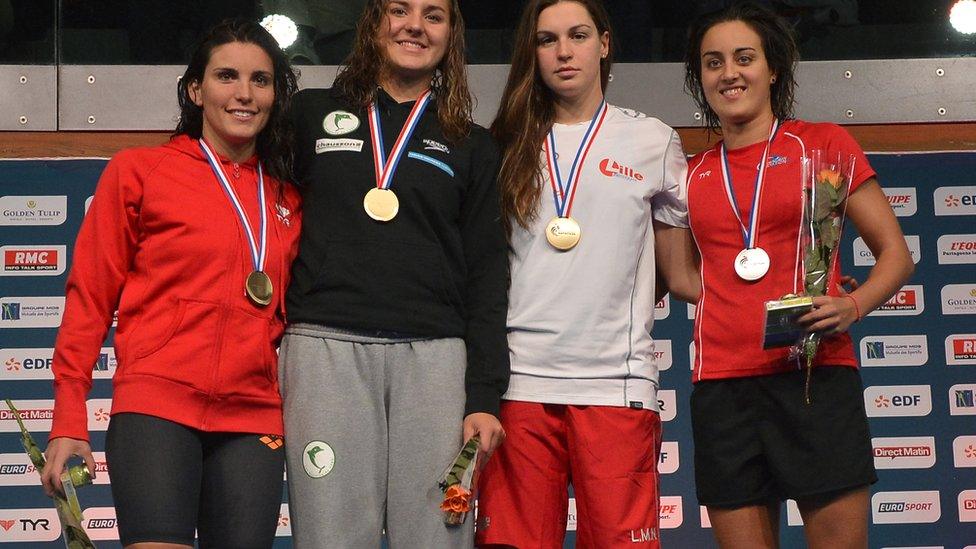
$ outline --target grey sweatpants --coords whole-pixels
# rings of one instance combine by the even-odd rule
[[[390,549],[445,548],[468,548],[473,546],[473,516],[458,528],[444,525],[439,505],[444,496],[436,484],[460,448],[465,400],[464,380],[466,360],[464,341],[456,338],[409,340],[394,340],[349,334],[318,326],[298,324],[287,328],[280,350],[279,381],[283,399],[289,498],[295,548],[368,549],[380,547],[382,530],[385,526]]]

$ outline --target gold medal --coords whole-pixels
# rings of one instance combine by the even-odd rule
[[[364,209],[369,216],[376,221],[387,222],[393,219],[398,214],[399,203],[398,199],[392,190],[387,189],[373,188],[365,195],[363,203]]]
[[[262,306],[266,306],[270,304],[273,296],[273,287],[270,277],[262,271],[253,271],[248,275],[245,287],[247,296],[255,303]]]
[[[572,217],[560,217],[556,216],[547,224],[546,231],[546,237],[549,243],[554,247],[562,251],[570,250],[577,245],[581,237],[581,231],[580,226]]]

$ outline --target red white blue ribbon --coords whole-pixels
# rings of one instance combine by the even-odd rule
[[[431,90],[427,89],[417,100],[408,116],[388,157],[384,159],[385,148],[383,142],[382,131],[379,113],[375,103],[370,103],[368,110],[369,126],[372,143],[375,174],[378,188],[387,189],[391,186],[393,177],[409,141],[431,99]]]
[[[755,190],[748,228],[743,222],[733,189],[732,176],[728,163],[728,159],[724,141],[720,147],[723,182],[725,192],[734,215],[739,223],[743,236],[745,248],[750,249],[757,247],[760,201],[770,149],[779,126],[779,120],[774,120],[757,172],[755,183]]]
[[[568,180],[564,185],[559,169],[553,130],[550,130],[544,143],[544,147],[556,211],[558,217],[569,217],[585,160],[591,146],[605,119],[608,109],[608,104],[603,100],[593,117],[579,146],[571,168]]]
[[[257,166],[258,180],[258,195],[260,210],[260,234],[258,238],[254,235],[250,222],[239,197],[227,177],[218,158],[201,137],[199,143],[221,187],[231,202],[246,233],[254,270],[263,271],[266,260],[267,248],[267,228],[266,199],[263,181],[263,171],[260,161]]]

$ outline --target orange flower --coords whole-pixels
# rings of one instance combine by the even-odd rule
[[[472,493],[458,484],[449,487],[445,494],[444,500],[440,506],[441,510],[446,512],[465,513],[469,511],[470,507],[469,503]]]
[[[825,169],[821,169],[818,175],[818,181],[825,181],[832,185],[835,189],[840,187],[842,180],[840,173],[836,171]]]

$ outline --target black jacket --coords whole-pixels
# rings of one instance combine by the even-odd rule
[[[296,175],[304,195],[303,230],[287,296],[288,321],[359,330],[379,330],[426,337],[463,337],[467,347],[466,412],[498,413],[499,400],[507,387],[510,367],[506,333],[508,274],[507,246],[500,217],[497,183],[498,150],[486,129],[473,125],[469,137],[457,143],[448,142],[438,124],[435,101],[431,101],[408,144],[390,187],[399,198],[399,214],[386,224],[372,220],[363,209],[363,198],[376,184],[367,112],[342,103],[334,90],[311,89],[298,92],[291,105],[296,132]],[[378,101],[386,159],[414,103],[398,104],[380,89]]]

